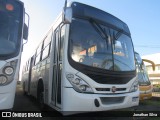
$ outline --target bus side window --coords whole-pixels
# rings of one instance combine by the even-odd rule
[[[50,47],[52,36],[52,31],[50,31],[50,32],[46,38],[45,38],[43,47],[42,56],[42,60],[48,57],[50,52]]]
[[[41,60],[41,55],[42,43],[41,43],[37,49],[35,61],[35,65],[36,64]]]
[[[32,66],[35,66],[36,56],[36,52],[33,56],[33,59]]]
[[[35,64],[37,64],[40,60],[40,54],[41,56],[40,52],[36,57]]]
[[[50,44],[49,44],[43,49],[42,54],[42,60],[48,57],[49,53],[49,50]]]

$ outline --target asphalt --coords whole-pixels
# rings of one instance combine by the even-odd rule
[[[22,111],[20,112],[27,111],[39,111],[40,113],[40,110],[37,102],[33,97],[26,95],[23,94],[23,90],[21,85],[19,85],[21,84],[17,85],[15,99],[14,104],[13,111],[20,111],[18,112]]]

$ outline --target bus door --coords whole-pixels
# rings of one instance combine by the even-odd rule
[[[52,94],[51,98],[52,102],[54,105],[55,106],[59,108],[61,108],[61,77],[62,65],[62,61],[59,56],[60,56],[60,52],[59,48],[60,44],[60,37],[59,28],[55,30],[54,35],[54,42],[53,46],[54,44],[53,48],[54,50],[53,55],[54,53],[53,60],[53,69],[52,84]]]

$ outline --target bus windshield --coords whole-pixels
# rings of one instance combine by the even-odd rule
[[[70,30],[70,38],[69,54],[72,60],[77,63],[92,67],[94,67],[107,70],[116,71],[131,71],[135,70],[134,55],[132,43],[131,38],[124,34],[124,33],[106,26],[98,23],[94,24],[88,20],[78,19],[73,19]]]
[[[22,22],[23,20],[19,18],[23,18],[24,17],[20,14],[23,12],[23,6],[19,3],[12,0],[4,1],[5,0],[0,0],[0,57],[3,56],[10,55],[15,53],[19,51],[21,40],[20,42],[21,37],[19,33],[19,32],[23,31],[19,29],[22,28],[19,26],[22,26]]]

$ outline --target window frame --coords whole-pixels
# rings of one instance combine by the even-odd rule
[[[51,42],[53,38],[53,33],[52,28],[48,33],[44,40],[43,41],[42,57],[42,61],[43,60],[49,57],[50,52],[51,48]],[[44,57],[44,52],[47,48],[48,47],[49,47],[46,55]],[[47,42],[49,38],[49,43],[48,41],[47,44],[45,44],[45,42],[46,40]]]
[[[38,64],[41,61],[41,58],[42,58],[42,48],[43,48],[43,42],[40,43],[36,50],[35,60],[34,63],[35,65]],[[37,59],[39,55],[39,60],[37,61]],[[40,50],[39,52],[38,50]],[[39,49],[40,48],[40,49]]]

